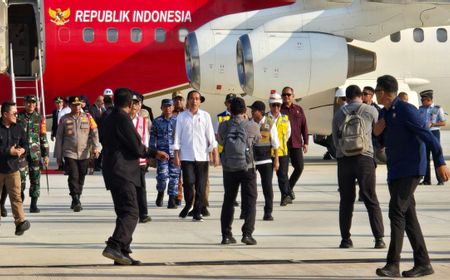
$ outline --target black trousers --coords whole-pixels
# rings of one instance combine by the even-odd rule
[[[2,193],[0,195],[0,206],[3,207],[4,207],[7,197],[8,194],[7,191],[6,187],[4,187]]]
[[[131,253],[130,245],[132,241],[132,236],[138,222],[139,214],[136,190],[136,186],[128,182],[126,182],[119,186],[115,186],[110,189],[114,205],[115,212],[117,216],[116,221],[116,226],[112,235],[106,243],[114,249],[124,252]]]
[[[78,160],[65,157],[64,162],[65,169],[68,175],[68,182],[70,194],[71,196],[76,195],[82,195],[83,187],[88,168],[89,159],[82,160]]]
[[[223,174],[224,190],[224,199],[221,214],[221,230],[223,236],[232,236],[232,225],[234,217],[234,200],[235,202],[239,189],[240,184],[241,186],[242,208],[245,214],[245,221],[242,227],[242,231],[243,235],[250,235],[253,233],[254,229],[256,213],[257,188],[256,179],[256,173],[254,168],[247,171],[228,172],[224,171]]]
[[[357,179],[360,189],[360,197],[363,201],[368,212],[370,224],[373,236],[376,238],[384,237],[384,229],[382,215],[376,193],[375,184],[376,186],[375,164],[374,159],[367,156],[360,155],[356,156],[338,158],[338,178],[340,198],[339,220],[341,236],[343,239],[347,239],[351,236],[350,231],[354,206],[356,181]]]
[[[414,193],[420,181],[420,177],[406,177],[388,182],[390,196],[391,196],[389,204],[389,216],[391,223],[391,240],[387,257],[387,263],[391,263],[398,264],[400,261],[400,256],[402,249],[404,235],[405,231],[412,247],[415,265],[426,265],[430,264],[430,261],[422,232],[416,213]]]
[[[260,175],[261,179],[261,183],[263,191],[265,201],[264,212],[266,214],[271,214],[273,210],[273,187],[272,183],[273,175],[273,164],[271,163],[268,163],[264,164],[256,165],[256,169],[257,169]]]
[[[289,178],[289,186],[291,191],[292,191],[301,175],[303,171],[304,167],[303,150],[300,148],[288,148],[289,157],[291,162],[291,164],[294,169],[292,173]]]
[[[147,168],[145,165],[140,167],[141,186],[136,186],[136,190],[138,206],[139,210],[139,217],[142,218],[148,216],[147,196],[145,179],[145,175]]]
[[[423,181],[431,184],[431,170],[430,163],[431,155],[430,157],[431,151],[427,145],[426,149],[427,161],[427,169],[426,174],[423,180]],[[431,130],[432,134],[436,137],[439,142],[440,142],[440,130]],[[436,179],[438,180],[438,184],[439,183],[443,181],[439,178],[437,171],[437,167],[435,167],[435,171]]]
[[[289,157],[287,156],[283,156],[279,157],[279,168],[276,173],[277,175],[279,188],[282,196],[285,196],[290,194],[291,192],[288,175],[289,163]]]
[[[191,208],[195,193],[195,200],[194,204],[193,213],[194,217],[200,216],[202,209],[204,205],[204,194],[207,181],[208,177],[209,163],[206,161],[202,162],[196,161],[182,161],[181,164],[183,180],[184,194],[185,202],[187,208]]]

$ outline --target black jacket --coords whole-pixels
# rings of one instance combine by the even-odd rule
[[[26,148],[26,140],[24,130],[21,126],[17,124],[12,124],[8,129],[4,126],[1,117],[0,119],[0,173],[7,174],[15,172],[19,170],[19,157],[10,155],[10,151],[11,147],[16,146]]]
[[[53,110],[52,115],[52,125],[51,136],[54,137],[56,136],[56,133],[58,125],[58,114],[59,112],[62,108],[59,110],[57,109]]]
[[[115,108],[103,121],[102,133],[103,135],[103,175],[105,183],[107,189],[119,188],[130,183],[138,186],[141,184],[139,158],[154,156],[156,151],[147,149],[142,143],[141,139],[134,126],[130,117],[123,110]]]

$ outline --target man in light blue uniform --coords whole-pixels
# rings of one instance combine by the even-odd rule
[[[168,196],[169,194],[168,208],[177,209],[176,200],[178,193],[178,183],[180,172],[180,167],[175,166],[173,161],[174,157],[173,147],[176,124],[176,116],[173,115],[174,108],[172,99],[163,99],[161,105],[162,115],[156,118],[153,122],[150,135],[150,147],[167,153],[170,157],[168,161],[157,160],[157,186],[158,194],[156,204],[160,208],[163,204],[164,192],[167,184],[167,180],[169,180],[168,187]]]
[[[444,111],[441,107],[433,102],[433,90],[425,90],[420,93],[421,98],[422,106],[419,107],[419,113],[421,117],[429,128],[433,135],[437,138],[438,142],[440,142],[440,127],[446,125],[446,119]],[[431,150],[427,147],[426,151],[427,161],[427,167],[426,174],[421,184],[426,185],[431,185],[431,179],[430,156]],[[436,177],[438,181],[438,185],[444,185],[443,181],[437,176],[437,167],[435,167]]]

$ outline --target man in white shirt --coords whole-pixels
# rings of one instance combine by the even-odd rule
[[[194,194],[194,186],[195,188],[195,201],[193,211],[193,221],[203,221],[201,213],[203,206],[203,199],[205,187],[208,175],[208,161],[211,161],[216,167],[219,163],[219,160],[217,148],[217,144],[210,115],[205,111],[199,109],[201,104],[206,99],[197,91],[193,90],[188,93],[187,101],[189,109],[181,113],[177,117],[174,146],[174,162],[176,166],[181,166],[184,186],[184,194],[186,205],[178,216],[185,218],[193,204]]]

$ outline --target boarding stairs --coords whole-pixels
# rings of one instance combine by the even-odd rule
[[[25,97],[32,95],[36,96],[37,104],[37,110],[42,116],[46,116],[45,105],[45,97],[43,84],[42,65],[42,60],[41,51],[38,47],[38,56],[37,61],[33,62],[33,63],[37,62],[38,64],[36,68],[38,70],[31,76],[16,76],[14,70],[13,46],[14,45],[10,44],[10,71],[12,94],[12,99],[17,105],[18,110],[21,111],[25,108]]]

